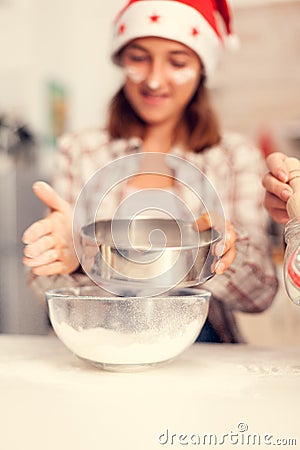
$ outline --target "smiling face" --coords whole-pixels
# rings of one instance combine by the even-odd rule
[[[121,63],[124,69],[126,77],[124,87],[125,95],[136,113],[149,125],[158,125],[168,122],[176,126],[186,107],[197,89],[202,72],[201,63],[198,57],[191,49],[180,43],[162,38],[147,37],[136,39],[126,46],[121,55]]]

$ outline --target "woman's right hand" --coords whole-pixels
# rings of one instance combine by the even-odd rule
[[[213,268],[218,275],[222,274],[228,269],[235,259],[236,255],[236,247],[237,235],[234,226],[229,220],[225,220],[225,237],[224,241],[219,242],[214,249],[215,255],[220,258],[215,268]],[[197,218],[196,223],[197,228],[199,232],[210,229],[212,226],[212,222],[211,217],[209,213],[205,213]]]
[[[289,179],[289,171],[286,163],[287,155],[279,152],[273,152],[266,158],[266,162],[269,172],[265,174],[262,180],[262,183],[266,190],[264,202],[264,206],[273,220],[278,223],[285,224],[289,219],[286,208],[286,203],[292,193],[292,188],[287,183]]]
[[[36,182],[33,186],[34,193],[43,203],[52,210],[45,218],[34,223],[24,232],[22,240],[25,245],[23,263],[30,268],[35,275],[44,275],[67,274],[72,272],[78,268],[79,264],[73,242],[72,227],[73,211],[70,205],[64,200],[45,182]]]

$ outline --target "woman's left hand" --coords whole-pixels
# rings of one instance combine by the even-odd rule
[[[233,262],[236,256],[236,242],[237,236],[233,224],[227,219],[225,223],[226,228],[225,233],[225,239],[217,243],[214,249],[215,256],[221,257],[220,258],[215,268],[215,273],[219,275],[224,273],[229,267]],[[205,213],[199,217],[196,221],[197,226],[199,231],[203,231],[208,229],[212,227],[211,220],[209,214]]]
[[[79,267],[79,263],[73,240],[72,228],[73,210],[71,206],[55,192],[51,186],[44,182],[37,182],[33,184],[33,189],[37,197],[51,210],[44,219],[36,221],[24,232],[22,240],[25,245],[23,262],[27,267],[31,267],[32,274],[46,276],[61,274],[70,274]]]

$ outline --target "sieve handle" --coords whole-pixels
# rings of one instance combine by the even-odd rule
[[[286,163],[290,172],[288,184],[292,187],[293,191],[292,195],[287,202],[287,211],[291,220],[296,217],[300,217],[300,160],[294,157],[290,157],[286,159]]]

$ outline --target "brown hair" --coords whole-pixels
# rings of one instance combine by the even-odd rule
[[[206,148],[218,144],[220,140],[219,122],[210,102],[209,93],[203,78],[200,81],[199,86],[186,108],[181,121],[178,126],[175,137],[177,143],[182,143],[187,148],[195,152],[200,152]],[[143,139],[144,132],[146,124],[135,112],[128,101],[124,93],[123,88],[121,88],[112,99],[110,105],[107,129],[112,138],[123,138],[128,139],[131,137],[136,136]]]

